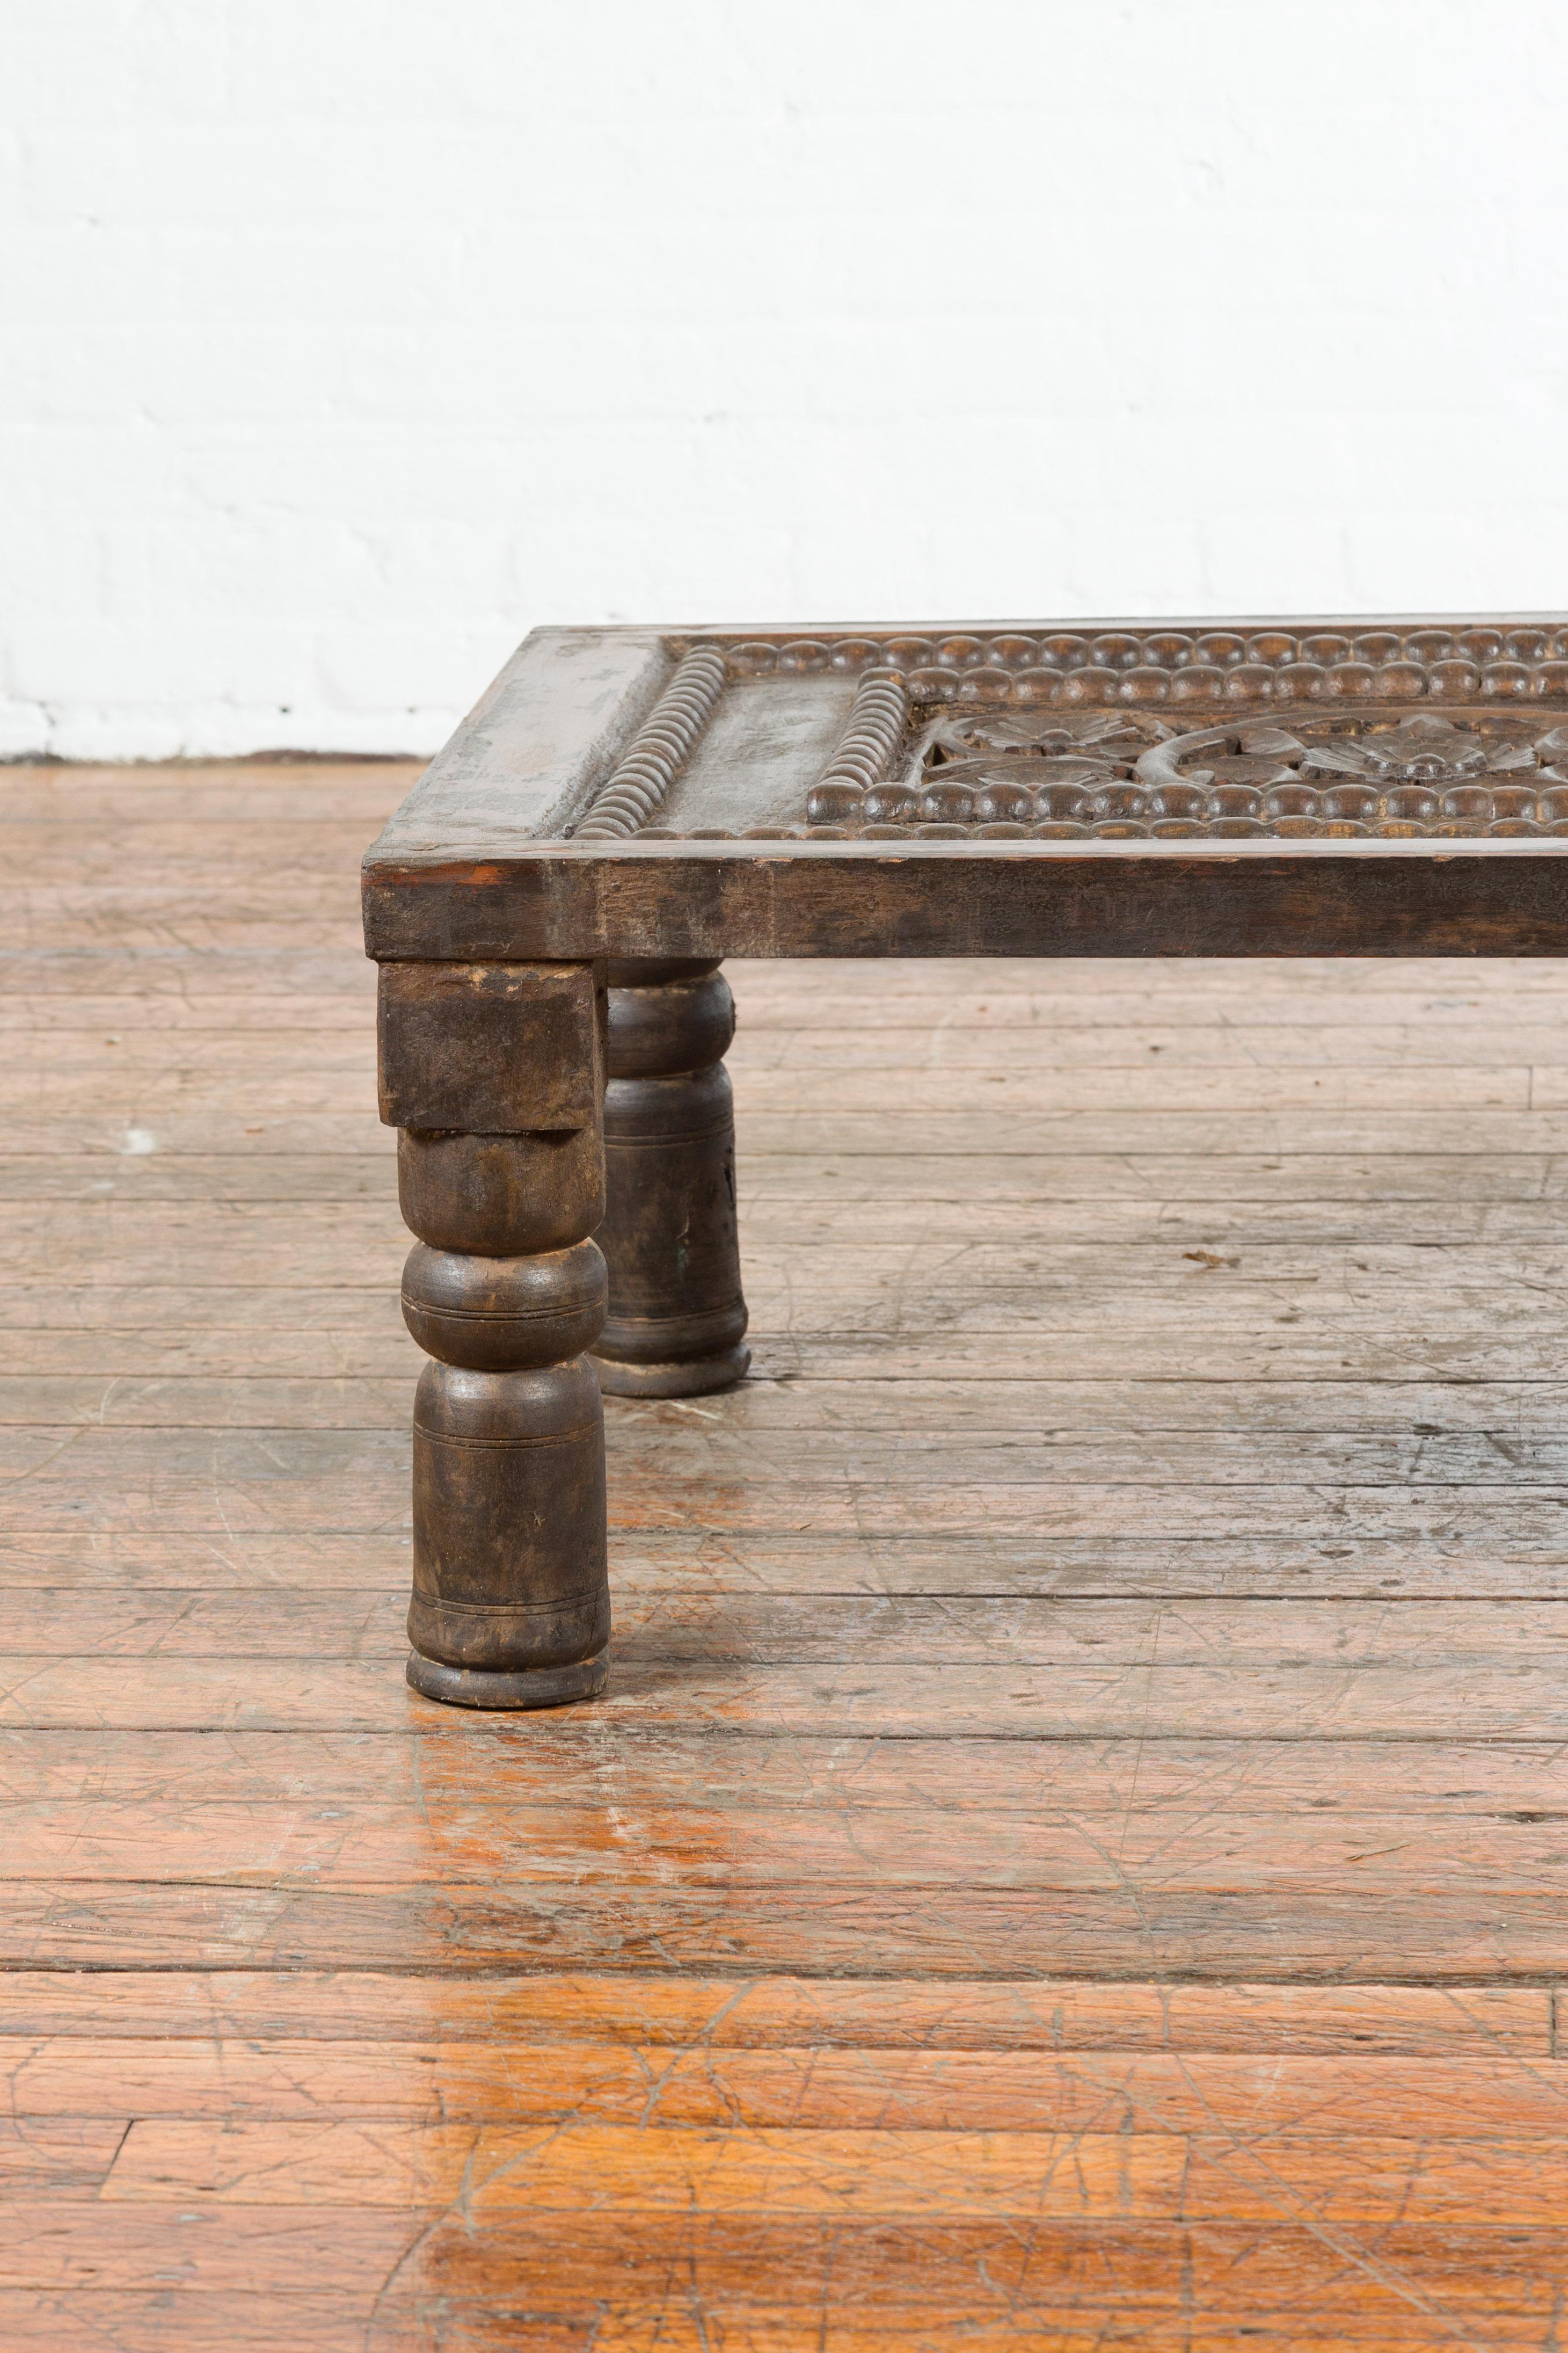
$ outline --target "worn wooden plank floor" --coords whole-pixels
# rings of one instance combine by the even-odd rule
[[[415,771],[373,764],[1,773],[0,1557],[0,2344],[66,2353],[838,2353],[1100,2348],[1560,2348],[1568,2307],[1568,2055],[1558,2057],[1559,1979],[1568,1979],[1568,1044],[1562,965],[738,967],[737,1084],[755,1377],[731,1398],[610,1409],[617,1667],[605,1703],[531,1721],[478,1720],[415,1700],[402,1683],[407,1407],[416,1359],[395,1307],[404,1240],[374,1096],[371,975],[357,944],[356,858]]]

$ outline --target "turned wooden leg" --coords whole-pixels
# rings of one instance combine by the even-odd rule
[[[415,1399],[411,1685],[427,1697],[480,1707],[531,1708],[591,1696],[604,1687],[609,1631],[603,1409],[589,1356],[606,1313],[605,1266],[592,1236],[605,1211],[600,1029],[591,965],[384,965],[382,971],[382,1115],[399,1127],[399,1192],[405,1221],[418,1238],[404,1271],[403,1311],[411,1333],[429,1356]]]
[[[723,1388],[742,1377],[751,1357],[742,1342],[748,1317],[740,1281],[731,1092],[721,1060],[734,1032],[733,999],[715,961],[610,961],[608,1076],[605,1109],[608,1208],[599,1238],[609,1267],[609,1314],[595,1352],[600,1385],[609,1394],[679,1398]]]

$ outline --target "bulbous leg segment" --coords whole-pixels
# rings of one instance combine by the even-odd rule
[[[414,1420],[413,1598],[408,1620],[411,1684],[428,1696],[476,1706],[527,1708],[590,1695],[604,1686],[609,1625],[603,1410],[596,1377],[586,1353],[605,1320],[605,1264],[595,1242],[585,1238],[561,1249],[497,1258],[416,1245],[405,1266],[402,1304],[410,1331],[432,1357],[417,1387]]]
[[[600,1386],[614,1395],[677,1398],[729,1387],[743,1376],[751,1357],[742,1342],[748,1318],[741,1284],[735,1192],[732,1097],[721,1060],[734,1032],[733,997],[713,963],[612,963],[610,968],[608,1071],[605,1109],[607,1208],[598,1237],[609,1267],[609,1314],[594,1351]]]
[[[410,1683],[428,1696],[477,1706],[527,1708],[589,1695],[604,1686],[609,1630],[603,1411],[594,1369],[581,1354],[569,1361],[526,1371],[480,1372],[432,1362],[420,1378],[414,1419],[414,1592],[408,1618]]]

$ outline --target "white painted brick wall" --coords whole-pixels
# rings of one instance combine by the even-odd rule
[[[3,580],[0,749],[131,756],[278,746],[423,749],[438,742],[526,627],[542,619],[832,617],[1568,606],[1567,8],[1558,0],[37,0],[9,13],[0,79]]]

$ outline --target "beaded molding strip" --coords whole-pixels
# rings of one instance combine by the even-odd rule
[[[837,791],[860,795],[884,776],[909,723],[910,704],[900,681],[884,670],[865,679],[857,692],[845,732],[811,798],[826,796],[829,801]]]
[[[718,702],[725,683],[726,667],[722,652],[709,644],[689,651],[609,778],[598,791],[574,832],[578,839],[621,839],[641,831],[659,809]]]
[[[1568,627],[1487,626],[1374,628],[1355,634],[1330,629],[1170,630],[974,636],[804,638],[787,641],[705,639],[721,647],[730,678],[881,670],[896,677],[913,702],[962,701],[1143,705],[1318,701],[1458,701],[1472,696],[1568,696]]]

